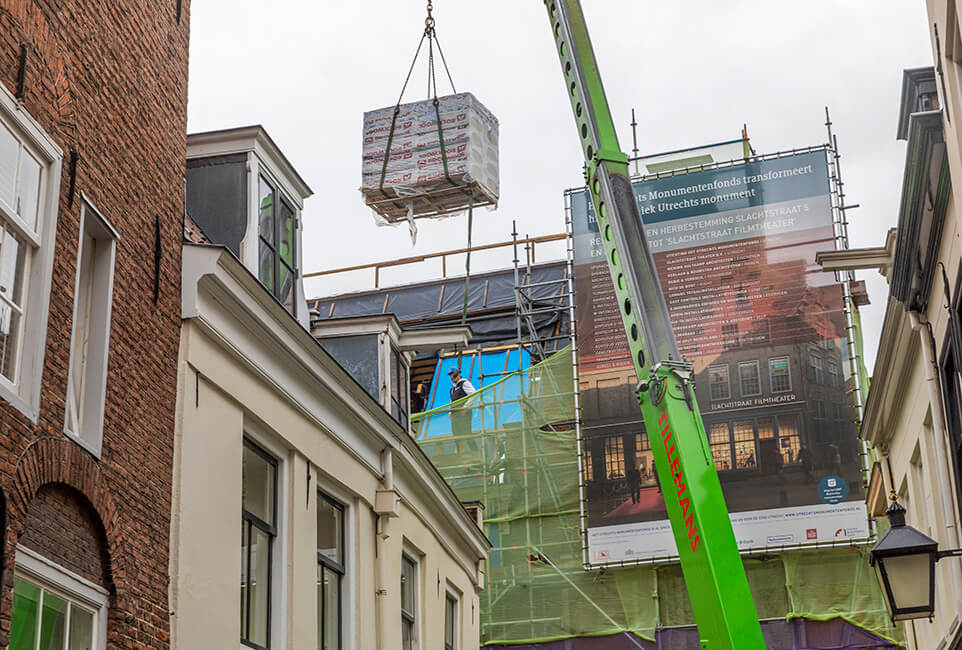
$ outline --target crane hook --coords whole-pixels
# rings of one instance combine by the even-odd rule
[[[427,5],[427,16],[425,20],[425,36],[431,36],[433,33],[435,22],[435,20],[432,15],[433,5],[432,0],[428,0]]]

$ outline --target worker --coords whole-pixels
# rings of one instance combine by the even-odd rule
[[[629,468],[626,473],[626,478],[629,490],[631,494],[631,500],[632,504],[636,504],[640,503],[641,475],[641,471],[640,466]]]
[[[472,431],[472,411],[466,403],[451,408],[450,412],[452,432],[455,436],[469,436]],[[473,394],[476,390],[469,381],[460,375],[460,369],[454,365],[448,372],[452,382],[452,386],[450,390],[450,399],[452,403]],[[466,440],[466,446],[470,448],[475,446]]]

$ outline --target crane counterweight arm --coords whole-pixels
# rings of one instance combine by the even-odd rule
[[[648,247],[628,171],[628,158],[620,149],[579,0],[544,0],[586,163],[586,180],[639,383],[638,396],[692,606],[703,647],[713,650],[763,650],[765,645],[694,392],[691,366],[681,359],[670,322],[668,309]]]

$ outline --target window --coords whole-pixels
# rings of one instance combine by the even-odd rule
[[[823,384],[823,374],[822,361],[820,357],[812,355],[808,359],[808,370],[807,377],[809,381],[819,384]]]
[[[784,464],[789,464],[801,462],[804,459],[800,459],[801,452],[799,438],[798,415],[779,415],[777,419],[778,433],[780,452],[782,455]],[[810,454],[806,449],[807,463],[812,461]]]
[[[828,385],[834,387],[841,387],[841,383],[839,379],[839,365],[835,360],[829,359],[826,365],[828,380]]]
[[[748,290],[745,286],[745,284],[740,282],[735,291],[736,299],[736,308],[740,311],[750,309],[751,305],[749,298],[749,294]]]
[[[920,497],[924,497],[923,465],[920,446],[919,442],[917,441],[910,460],[910,466],[908,474],[911,479],[911,492]],[[931,534],[931,528],[928,518],[928,509],[924,507],[912,510],[912,514],[913,522],[919,529],[927,534]],[[931,435],[931,429],[923,424],[923,435]]]
[[[395,346],[391,345],[390,352],[391,414],[394,419],[407,429],[408,423],[409,397],[409,384],[408,367],[404,356]]]
[[[789,359],[786,357],[775,358],[769,359],[769,370],[771,390],[774,393],[781,393],[791,391],[791,382],[789,368]]]
[[[769,439],[775,437],[774,424],[773,418],[769,417],[764,417],[757,420],[758,439]]]
[[[739,343],[739,328],[737,323],[735,324],[728,324],[722,325],[722,336],[723,348],[727,350],[738,347]]]
[[[98,456],[101,449],[111,313],[114,267],[117,233],[85,198],[81,206],[80,239],[78,244],[77,273],[75,288],[70,362],[68,378],[65,431],[80,440]]]
[[[277,461],[265,451],[246,438],[243,446],[242,477],[242,518],[241,617],[241,643],[256,648],[270,648],[271,577],[272,547],[277,534],[276,523],[277,495]]]
[[[0,85],[0,396],[33,421],[37,421],[51,282],[62,152],[8,91]]]
[[[344,544],[344,508],[322,493],[318,491],[317,508],[317,558],[318,564],[317,587],[318,627],[318,650],[340,650],[342,633],[341,598],[342,584],[345,571]]]
[[[24,312],[24,281],[29,275],[29,239],[36,241],[38,234],[38,213],[42,165],[19,137],[5,125],[0,124],[0,204],[2,208],[0,252],[0,375],[15,384]]]
[[[444,643],[444,650],[457,650],[458,619],[459,601],[457,594],[453,593],[451,589],[447,589],[445,601],[445,620]]]
[[[13,620],[11,626],[11,650],[59,650],[88,649],[93,647],[95,612],[38,585],[16,576],[14,582]]]
[[[731,459],[731,448],[728,422],[714,423],[710,425],[709,434],[709,439],[716,470],[720,471],[725,470],[729,470],[732,468]]]
[[[953,299],[954,303],[949,316],[948,330],[943,345],[941,365],[941,386],[943,393],[950,446],[949,455],[955,471],[955,486],[958,506],[962,513],[962,363],[962,307],[962,276],[957,279]]]
[[[711,400],[721,400],[730,398],[729,373],[728,365],[709,366],[709,376],[710,394]]]
[[[738,364],[741,396],[753,396],[761,394],[758,361],[751,361],[747,362],[742,362]]]
[[[606,438],[604,442],[605,452],[605,463],[606,477],[608,480],[625,478],[624,446],[622,437],[619,435]]]
[[[15,382],[22,331],[24,310],[24,279],[27,274],[27,249],[24,239],[17,234],[16,230],[7,224],[0,221],[1,238],[0,243],[0,375],[10,382]]]
[[[636,454],[645,451],[650,450],[650,445],[648,439],[647,433],[639,433],[635,435],[635,448]]]
[[[654,466],[653,455],[647,433],[640,433],[635,435],[635,466],[639,473],[640,479],[643,484],[654,480],[655,467]]]
[[[99,650],[106,647],[106,616],[108,593],[105,589],[69,572],[28,549],[18,548],[14,581],[9,650]]]
[[[297,222],[295,209],[288,199],[263,176],[259,176],[258,194],[259,210],[258,218],[259,230],[259,280],[292,314],[296,316],[296,282],[297,278],[296,233]]]
[[[754,422],[751,420],[744,420],[733,422],[733,432],[735,459],[735,467],[738,469],[754,469],[757,465],[755,443]]]
[[[402,650],[415,650],[418,646],[417,621],[417,594],[418,588],[417,571],[418,567],[416,562],[405,553],[402,557],[401,590],[401,613],[402,635]]]

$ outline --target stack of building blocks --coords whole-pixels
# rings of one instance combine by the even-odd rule
[[[461,93],[422,101],[371,111],[364,114],[361,191],[367,204],[382,218],[393,223],[413,218],[454,216],[468,208],[498,205],[499,187],[498,120],[470,93]]]

